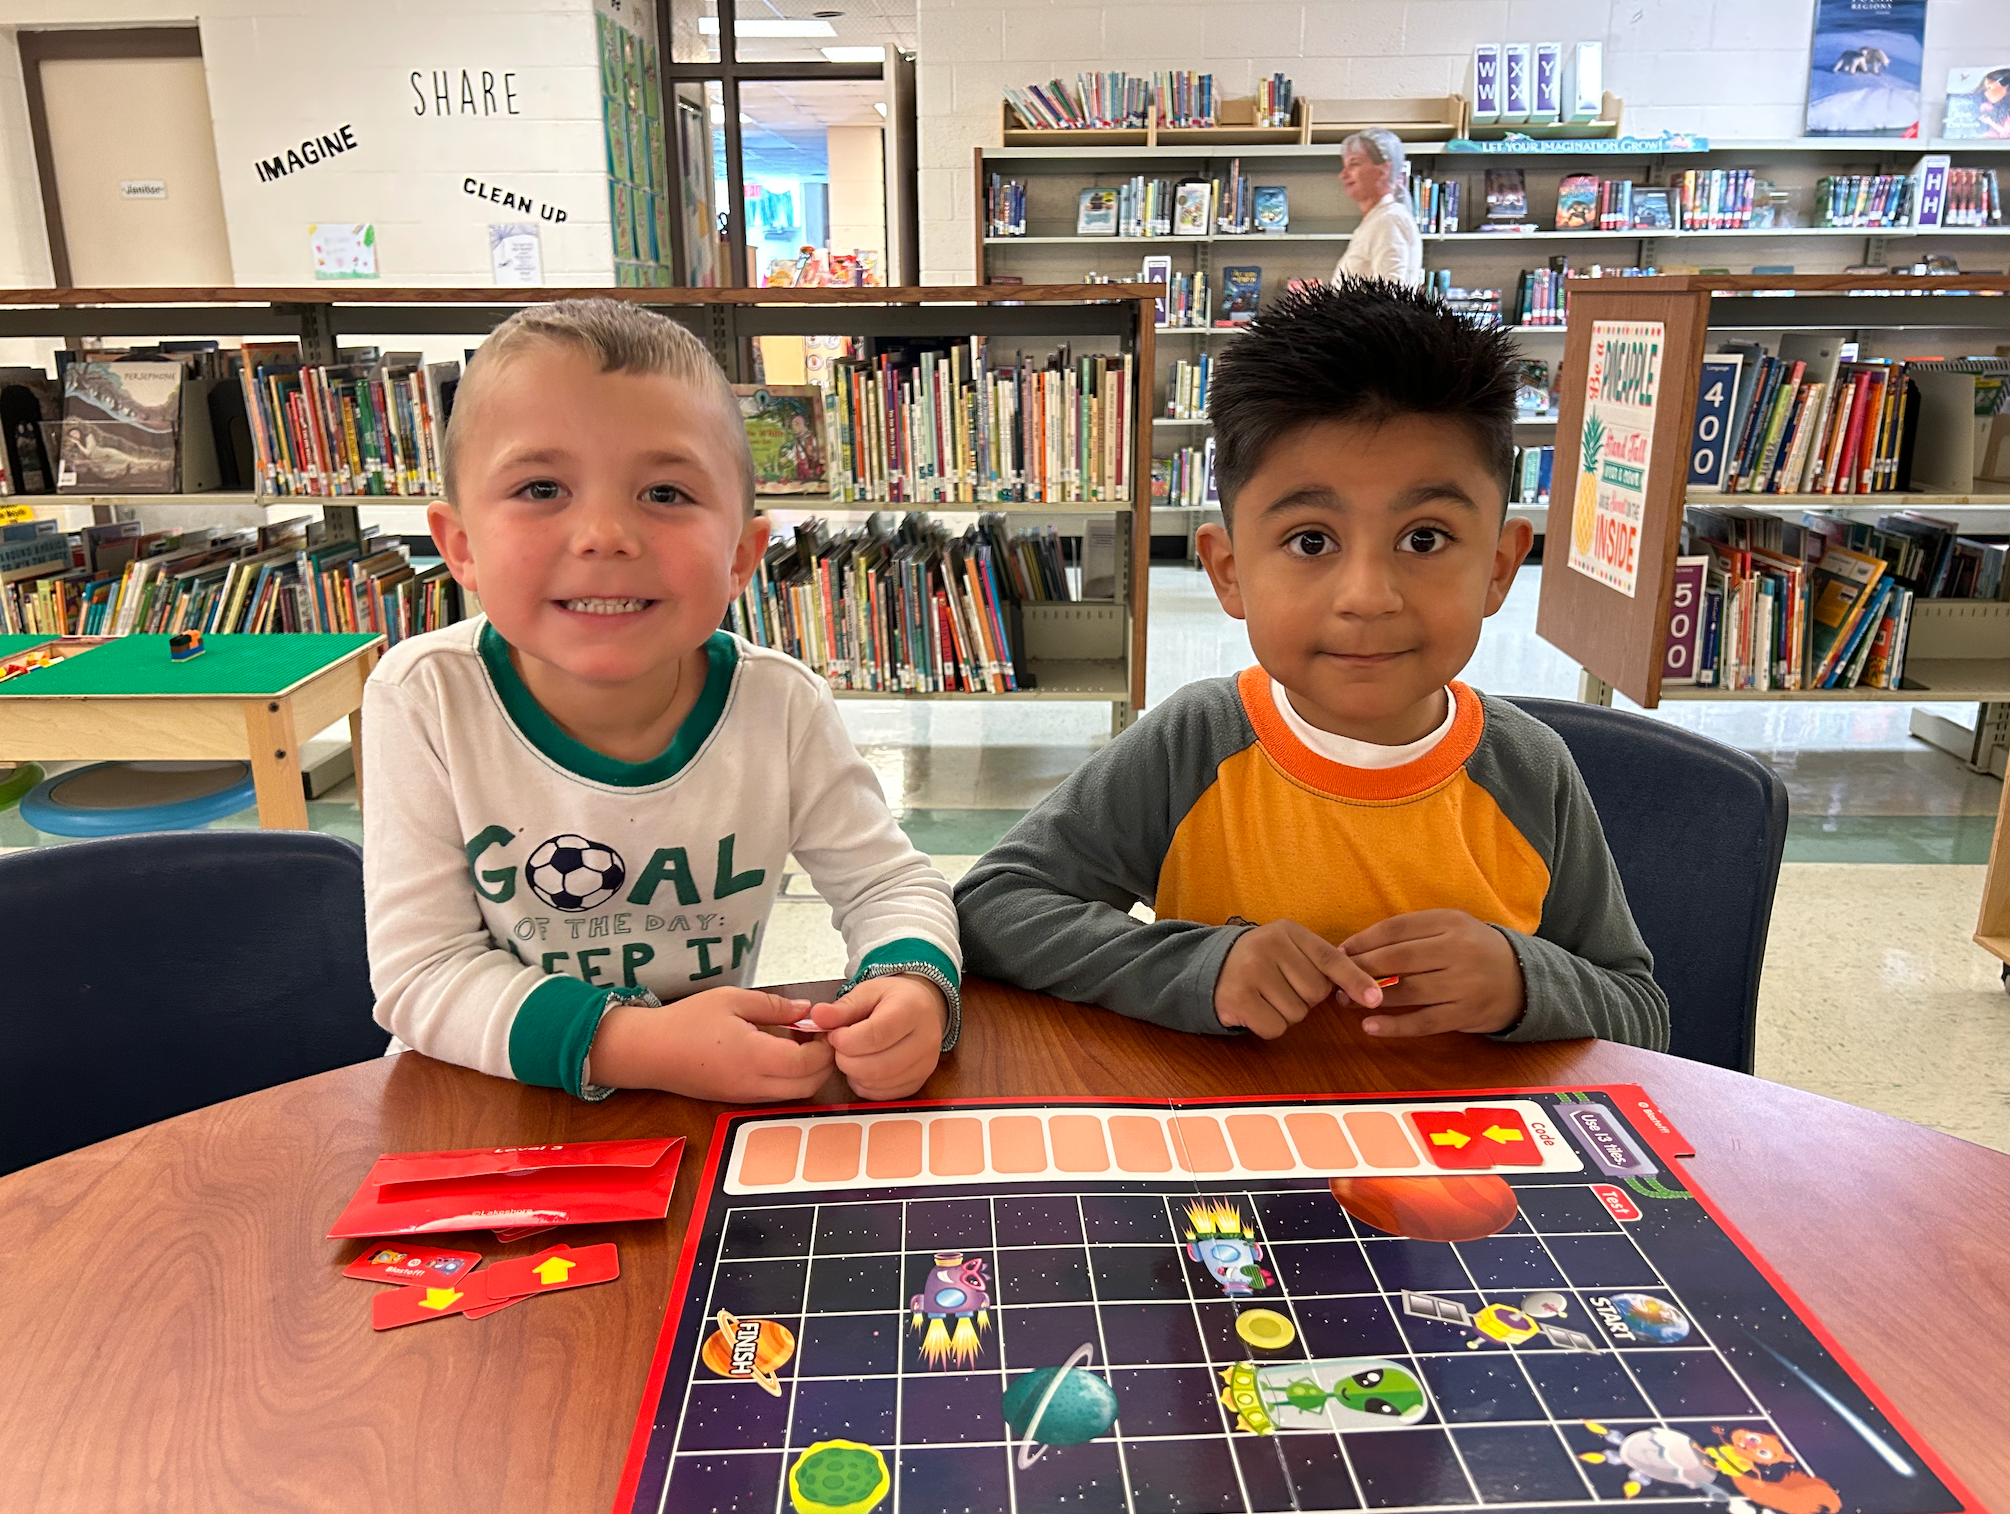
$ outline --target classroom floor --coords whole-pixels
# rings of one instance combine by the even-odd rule
[[[1915,1121],[1999,1150],[2010,1151],[2010,1004],[1995,960],[1970,942],[2001,785],[1908,735],[1909,707],[1879,704],[1768,704],[1721,702],[1664,705],[1657,716],[1753,752],[1781,773],[1791,797],[1790,835],[1769,938],[1758,1023],[1758,1075]],[[1106,705],[913,703],[844,701],[844,719],[910,835],[953,879],[1109,736]],[[1232,673],[1252,661],[1242,627],[1222,614],[1199,571],[1173,563],[1152,567],[1148,697],[1154,702],[1191,679]],[[1466,680],[1490,693],[1575,697],[1577,666],[1534,634],[1538,569],[1528,568],[1485,633]],[[806,877],[791,875],[768,928],[759,974],[770,983],[841,976],[845,953]],[[307,806],[313,827],[361,839],[351,784]],[[44,843],[11,810],[0,814],[0,849]],[[1973,706],[1926,706],[1968,724]]]

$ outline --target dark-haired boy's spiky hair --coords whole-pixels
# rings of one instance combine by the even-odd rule
[[[1298,427],[1323,420],[1374,423],[1409,414],[1442,416],[1465,424],[1505,495],[1513,470],[1517,349],[1503,329],[1480,327],[1447,310],[1426,292],[1380,281],[1346,277],[1335,285],[1294,288],[1277,300],[1218,359],[1209,386],[1208,411],[1216,439],[1215,474],[1226,520],[1237,497],[1269,448]]]

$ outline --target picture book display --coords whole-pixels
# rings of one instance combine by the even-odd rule
[[[175,485],[183,364],[174,360],[101,361],[88,359],[70,364],[63,376],[63,425],[58,467],[58,488],[64,492],[173,492]]]
[[[2010,64],[1979,67],[1958,67],[1949,69],[1943,125],[1940,135],[1944,138],[1958,140],[2010,138]]]
[[[831,1514],[1103,1510],[1560,1509],[1664,1499],[1741,1514],[1960,1510],[1973,1504],[1675,1164],[1689,1149],[1638,1086],[1252,1101],[1022,1101],[746,1112],[719,1121],[616,1502],[620,1511],[768,1510]]]
[[[1223,286],[1220,324],[1230,326],[1246,325],[1254,321],[1258,312],[1261,288],[1261,268],[1254,266],[1230,266],[1223,269]]]
[[[1807,135],[1867,135],[1909,137],[1920,135],[1920,101],[1927,0],[1879,0],[1873,5],[1857,0],[1817,0],[1814,12],[1806,118]]]
[[[1091,188],[1079,191],[1078,217],[1076,230],[1078,235],[1093,235],[1114,236],[1117,232],[1119,191],[1113,189]]]
[[[827,458],[824,390],[817,385],[735,385],[734,389],[754,461],[756,494],[828,494],[830,486]]]

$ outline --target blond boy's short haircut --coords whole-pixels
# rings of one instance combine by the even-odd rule
[[[526,307],[507,318],[487,337],[468,364],[459,385],[445,434],[443,464],[444,493],[450,502],[456,502],[456,460],[461,433],[494,372],[524,352],[538,345],[561,346],[599,360],[602,372],[667,375],[716,400],[718,419],[742,476],[744,512],[750,519],[755,509],[755,473],[751,451],[730,381],[703,343],[680,323],[636,304],[608,298],[562,300]]]

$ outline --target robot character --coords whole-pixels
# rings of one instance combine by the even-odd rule
[[[926,1332],[920,1347],[924,1362],[933,1369],[952,1363],[961,1368],[975,1365],[982,1349],[979,1332],[988,1330],[989,1297],[983,1258],[965,1258],[961,1252],[939,1252],[918,1293],[910,1300],[911,1329],[920,1331],[926,1318]],[[955,1320],[953,1335],[948,1325],[951,1319]]]
[[[1204,1266],[1230,1297],[1249,1297],[1255,1289],[1267,1288],[1274,1279],[1261,1265],[1263,1250],[1243,1228],[1238,1208],[1224,1200],[1200,1200],[1188,1205],[1189,1227],[1185,1233],[1187,1255]]]
[[[1689,1437],[1663,1424],[1625,1434],[1589,1420],[1583,1422],[1586,1430],[1602,1437],[1614,1450],[1579,1453],[1582,1460],[1594,1464],[1616,1464],[1627,1469],[1621,1492],[1629,1500],[1655,1483],[1699,1493],[1710,1504],[1729,1504],[1732,1496],[1717,1484],[1717,1473],[1703,1449]]]

